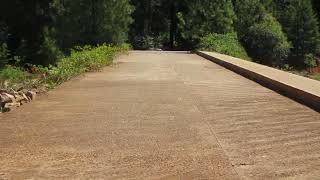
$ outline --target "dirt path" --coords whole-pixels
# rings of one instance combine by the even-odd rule
[[[317,179],[320,175],[320,114],[221,67],[194,55],[179,53],[133,52],[128,56],[122,56],[117,66],[105,68],[102,72],[88,74],[84,77],[65,84],[42,98],[11,113],[0,116],[0,179],[169,179],[215,179],[219,180],[230,179]]]

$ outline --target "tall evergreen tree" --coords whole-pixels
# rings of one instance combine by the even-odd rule
[[[175,12],[177,9],[175,5],[180,4],[180,1],[179,3],[175,1],[171,0],[132,0],[132,4],[135,6],[135,10],[132,15],[135,22],[131,25],[130,36],[130,40],[136,48],[140,48],[144,49],[162,45],[167,46],[169,45],[170,37],[170,31],[174,31],[175,24],[170,23],[175,19]]]
[[[8,54],[7,45],[7,28],[4,22],[0,20],[0,68],[1,68],[6,64],[8,63],[8,59],[7,58]]]
[[[320,37],[318,24],[317,19],[310,0],[274,0],[276,7],[275,13],[282,26],[293,46],[291,55],[290,59],[290,63],[297,66],[312,66],[316,65],[315,61],[314,56],[319,50]]]
[[[129,26],[132,21],[131,14],[133,9],[128,0],[119,0],[115,1],[105,0],[77,0],[76,3],[72,0],[56,0],[55,7],[58,11],[58,16],[56,19],[56,36],[59,41],[59,44],[65,49],[69,49],[76,45],[83,45],[87,44],[94,45],[101,43],[106,43],[119,44],[125,42],[127,39],[127,34],[129,30]]]
[[[14,56],[19,56],[23,63],[33,63],[40,64],[44,63],[42,59],[46,56],[45,52],[47,51],[42,48],[47,48],[45,43],[46,29],[51,26],[52,22],[52,7],[51,9],[52,0],[32,0],[28,1],[18,0],[12,0],[10,1],[2,1],[0,4],[0,15],[8,27],[8,47],[13,57]]]

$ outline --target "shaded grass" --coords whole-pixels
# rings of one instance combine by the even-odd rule
[[[316,74],[311,77],[316,80],[320,81],[320,73]]]

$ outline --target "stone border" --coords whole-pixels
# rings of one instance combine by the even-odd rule
[[[36,99],[37,93],[38,92],[34,90],[34,91],[22,89],[21,90],[17,92],[12,89],[10,91],[4,90],[0,90],[0,113],[7,112],[11,110],[29,102]]]
[[[262,65],[255,63],[232,57],[225,55],[210,52],[196,51],[196,54],[228,69],[260,84],[265,87],[277,92],[280,94],[290,98],[319,112],[320,112],[320,82],[307,78],[282,71]]]

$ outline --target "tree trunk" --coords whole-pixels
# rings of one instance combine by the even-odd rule
[[[97,27],[97,22],[96,7],[96,0],[91,0],[91,19],[92,17],[91,32],[92,34],[91,35],[92,39],[91,37],[91,42],[94,46],[97,43],[95,38],[94,37],[95,33],[96,35]]]
[[[170,14],[170,47],[172,51],[174,48],[175,37],[176,31],[177,22],[176,21],[176,9],[175,5],[174,0],[171,1]]]

